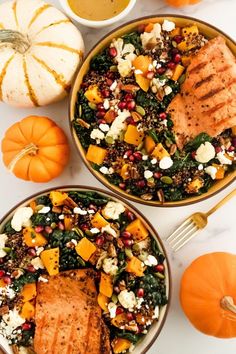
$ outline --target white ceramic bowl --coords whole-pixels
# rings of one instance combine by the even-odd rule
[[[68,0],[59,0],[61,5],[68,16],[70,17],[78,23],[88,27],[97,28],[105,27],[113,24],[119,21],[125,17],[132,9],[134,6],[136,2],[136,0],[130,0],[126,8],[121,12],[117,15],[113,17],[106,20],[98,21],[90,20],[80,17],[74,13],[68,3]]]

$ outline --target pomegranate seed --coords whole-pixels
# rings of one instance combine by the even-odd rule
[[[137,187],[141,188],[145,187],[146,183],[144,180],[141,180],[136,182]]]
[[[142,159],[142,154],[139,152],[137,151],[133,153],[133,155],[135,158],[136,159],[141,161]]]
[[[175,63],[179,63],[181,60],[181,56],[178,52],[174,57],[174,61]]]
[[[86,224],[81,224],[80,227],[82,231],[85,231],[89,229],[89,226]]]
[[[137,29],[138,33],[143,33],[145,29],[146,25],[144,24],[140,24]]]
[[[127,104],[125,101],[122,101],[118,103],[118,108],[122,110],[126,108]]]
[[[133,214],[131,211],[127,210],[126,212],[127,218],[131,221],[133,221],[135,218],[134,212]]]
[[[128,239],[132,238],[132,234],[131,233],[127,231],[123,231],[121,235],[121,237],[126,238],[124,239]]]
[[[119,183],[119,188],[122,188],[120,189],[125,190],[126,188],[126,184],[124,183]]]
[[[160,172],[155,172],[154,174],[154,178],[159,179],[162,175],[162,173]]]
[[[191,152],[191,156],[194,160],[196,156],[196,151],[192,151],[194,152]]]
[[[172,70],[175,68],[176,64],[173,62],[169,62],[167,65],[168,68]]]
[[[114,73],[112,71],[108,71],[107,76],[106,74],[107,78],[112,79],[114,79]]]
[[[119,292],[120,294],[120,290],[118,286],[115,286],[114,288],[114,292],[118,294]]]
[[[154,72],[152,71],[148,71],[146,75],[146,78],[150,80],[154,77]]]
[[[4,262],[4,258],[1,257],[0,260],[0,264],[3,264]]]
[[[130,312],[129,311],[126,315],[128,321],[132,321],[134,318],[133,314]]]
[[[0,270],[0,278],[1,278],[5,275],[5,271],[4,270]]]
[[[45,229],[46,233],[50,234],[54,231],[53,230],[50,226],[46,226]]]
[[[137,291],[137,296],[141,298],[144,296],[144,289],[143,288],[139,288]]]
[[[163,112],[159,114],[159,118],[162,120],[165,120],[167,118],[167,114],[164,112]]]
[[[235,151],[233,150],[235,149],[233,145],[231,145],[228,149],[229,152]]]
[[[184,38],[180,35],[176,35],[173,39],[178,45],[183,39]]]
[[[63,223],[61,222],[58,223],[58,228],[63,231],[65,228]]]
[[[96,239],[96,243],[98,246],[102,246],[103,245],[105,240],[104,237],[105,236],[100,235],[102,236],[98,236]]]
[[[31,324],[29,323],[23,323],[22,325],[22,329],[27,331],[28,330],[32,329],[31,328]]]
[[[132,117],[128,117],[126,120],[127,124],[136,125],[136,124]]]
[[[235,148],[236,146],[236,137],[233,137],[232,142],[232,144]]]
[[[129,239],[126,239],[122,240],[124,244],[125,247],[131,247],[133,244],[133,240]]]
[[[155,269],[155,271],[162,273],[164,272],[164,265],[163,264],[159,264],[157,265],[156,265],[154,269]]]
[[[216,146],[215,148],[215,152],[218,153],[222,151],[222,148],[220,146]]]
[[[97,108],[100,112],[100,110],[104,110],[104,108],[103,103],[99,103],[97,104]]]
[[[33,265],[28,265],[27,267],[27,271],[31,273],[35,273],[36,271],[36,270]]]
[[[115,47],[111,47],[110,49],[109,47],[109,55],[112,57],[116,57],[117,55],[117,51]]]
[[[131,93],[127,93],[124,98],[127,102],[128,101],[133,100],[133,95]]]
[[[110,95],[110,90],[106,89],[103,89],[101,92],[102,96],[106,98],[108,98]]]
[[[116,311],[116,315],[118,315],[124,313],[124,309],[120,307],[117,307]]]
[[[11,277],[7,275],[4,275],[6,276],[2,276],[4,277],[2,278],[4,283],[8,285],[12,283]]]
[[[173,48],[171,51],[171,54],[173,57],[180,52],[179,51],[177,48]]]
[[[98,117],[99,119],[104,117],[106,113],[106,112],[104,109],[102,110],[97,111],[96,115],[97,119]]]
[[[162,67],[161,67],[157,69],[157,73],[160,75],[164,74],[166,70],[166,68]]]
[[[36,226],[35,228],[35,232],[39,233],[43,231],[44,229],[44,227],[42,226]]]
[[[33,248],[29,248],[27,252],[29,256],[34,257],[36,256],[36,250]]]
[[[127,150],[124,155],[128,157],[132,155],[133,153],[133,151],[131,150]]]
[[[129,160],[132,162],[134,162],[135,158],[132,154],[130,157],[129,155]]]
[[[110,86],[113,84],[113,80],[108,78],[106,80],[107,85]]]
[[[131,110],[135,110],[134,109],[136,105],[136,104],[134,100],[131,100],[127,102],[127,109],[131,111]]]

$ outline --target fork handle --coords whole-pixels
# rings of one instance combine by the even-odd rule
[[[212,208],[206,213],[207,217],[213,213],[217,210],[227,202],[234,196],[236,196],[236,189],[235,189],[232,191],[227,195]]]

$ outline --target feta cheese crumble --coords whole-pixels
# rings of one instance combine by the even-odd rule
[[[97,228],[95,227],[91,229],[90,228],[90,232],[93,234],[96,234],[100,232],[101,231]]]
[[[118,114],[118,115],[115,119],[110,127],[110,129],[107,134],[106,137],[110,137],[114,140],[117,140],[122,132],[125,130],[127,125],[126,120],[129,116],[130,118],[130,112],[127,110],[120,111],[119,109]]]
[[[133,291],[129,291],[126,289],[120,292],[118,296],[118,299],[121,305],[126,309],[133,310],[137,303],[134,292]]]
[[[112,275],[116,275],[116,274],[118,270],[118,265],[117,267],[118,261],[116,258],[106,258],[105,260],[104,258],[103,264],[102,266],[105,273],[108,274]]]
[[[144,264],[150,267],[155,266],[159,263],[158,262],[156,258],[152,255],[148,255],[147,259],[144,261]]]
[[[162,158],[159,162],[159,167],[162,169],[166,169],[170,168],[173,164],[173,160],[170,158],[172,157],[166,156]]]
[[[213,166],[209,166],[205,168],[205,172],[209,175],[210,175],[213,180],[216,178],[217,168]]]
[[[111,302],[108,304],[108,309],[110,314],[110,318],[115,318],[116,316],[117,305],[115,303]]]
[[[110,225],[110,224],[105,225],[107,226],[102,227],[101,231],[104,232],[105,232],[112,236],[116,238],[117,237],[117,233]]]
[[[221,164],[230,165],[232,164],[232,160],[227,158],[228,157],[224,155],[226,154],[222,151],[216,154],[218,155],[216,156],[219,161]]]
[[[164,20],[163,24],[162,25],[163,32],[164,31],[170,32],[175,29],[175,23],[171,21],[167,20]]]
[[[151,178],[153,176],[153,172],[149,170],[146,170],[144,173],[144,178],[147,179]]]
[[[164,89],[165,95],[168,95],[172,93],[172,88],[169,86],[165,86]]]
[[[50,211],[50,207],[46,206],[43,207],[37,212],[41,214],[46,214]]]
[[[103,214],[106,218],[116,220],[119,218],[120,214],[122,214],[125,210],[125,209],[124,205],[118,202],[110,201],[106,204],[106,205],[104,209],[103,210]]]
[[[8,236],[5,234],[0,234],[0,258],[2,258],[6,256],[8,254],[2,249],[5,248],[5,245],[8,239]]]
[[[31,263],[36,270],[40,269],[44,269],[45,268],[40,258],[41,257],[37,257],[33,259],[32,258]]]
[[[82,209],[79,207],[75,207],[73,210],[74,214],[85,215],[87,214],[87,211]]]
[[[201,163],[206,163],[208,162],[215,157],[215,149],[213,145],[209,142],[204,142],[206,143],[201,144],[199,148],[196,151],[196,155],[195,157],[196,161],[200,162]]]
[[[154,314],[152,318],[154,319],[158,319],[159,317],[159,306],[156,306],[154,310]]]
[[[19,313],[15,307],[14,309],[9,311],[9,313],[5,314],[2,316],[2,320],[0,324],[0,334],[1,334],[5,337],[10,338],[8,339],[13,339],[17,337],[17,332],[13,330],[17,329],[16,328],[21,326],[25,321],[19,314]]]
[[[42,276],[41,275],[38,279],[38,281],[46,283],[48,282],[48,279]]]
[[[96,128],[92,130],[90,134],[91,139],[97,140],[96,141],[96,143],[99,144],[101,140],[103,140],[105,138],[105,134],[100,130]]]
[[[11,221],[11,226],[14,230],[18,232],[22,230],[22,227],[26,227],[31,225],[30,219],[33,214],[33,209],[30,207],[22,207],[17,209]]]
[[[109,125],[104,123],[102,123],[99,125],[99,129],[103,132],[108,132],[110,128],[109,129]]]

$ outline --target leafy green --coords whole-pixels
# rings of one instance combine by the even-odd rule
[[[122,37],[124,41],[125,45],[126,44],[130,43],[133,44],[136,50],[136,53],[139,54],[143,51],[142,43],[140,38],[140,34],[137,32],[133,32],[126,34]]]
[[[35,326],[31,321],[31,327],[30,329],[26,331],[22,331],[22,335],[21,339],[20,339],[16,341],[17,345],[27,347],[32,345],[32,339],[34,336],[35,330]]]
[[[37,205],[42,205],[49,206],[51,205],[51,201],[49,197],[46,195],[42,196],[41,196],[37,198],[36,197],[36,201]]]
[[[75,118],[81,118],[87,122],[90,123],[94,121],[95,117],[95,115],[94,110],[89,107],[87,98],[84,95],[83,89],[78,92],[77,103],[76,101],[75,112]]]
[[[11,227],[11,220],[9,220],[5,225],[3,231],[4,233],[9,234],[13,234],[17,232]]]
[[[15,279],[12,285],[13,290],[17,292],[20,292],[24,285],[29,283],[33,283],[37,281],[39,275],[36,271],[36,273],[26,273],[21,276],[17,279]]]
[[[113,64],[112,58],[110,56],[108,52],[108,50],[107,48],[105,49],[94,57],[92,58],[90,66],[91,69],[100,73],[103,73],[109,70],[110,66],[114,65]]]
[[[146,296],[147,301],[152,303],[153,306],[161,305],[165,305],[167,302],[165,281],[162,279],[158,278],[153,275],[149,273],[150,274],[145,274],[145,276],[141,278],[140,282],[139,283],[139,287],[144,289]]]
[[[134,344],[136,344],[142,337],[142,335],[132,334],[134,333],[127,332],[124,330],[122,331],[116,332],[116,336],[122,338],[126,339],[133,343]]]
[[[81,144],[84,149],[87,150],[90,144],[90,130],[83,127],[78,123],[74,119],[73,124],[74,128],[78,137],[79,137],[80,141]]]
[[[156,129],[152,129],[148,131],[148,135],[157,143],[159,142],[159,138],[155,130]]]
[[[80,202],[87,207],[89,204],[93,203],[98,206],[101,206],[107,203],[108,201],[108,199],[104,196],[103,196],[96,192],[78,192],[72,191],[74,192],[69,192],[69,195],[75,202],[80,203]]]
[[[147,92],[147,93],[141,90],[140,89],[137,93],[136,98],[136,103],[144,108],[147,108],[150,112],[150,110],[158,112],[160,108],[160,104],[157,100],[154,94]]]
[[[55,213],[50,212],[46,214],[33,214],[31,218],[32,226],[50,226],[52,222],[57,222],[59,221],[58,217],[59,216]]]
[[[191,141],[185,145],[185,151],[190,152],[196,150],[202,144],[206,142],[211,142],[212,140],[212,138],[207,134],[208,133],[202,132]]]

